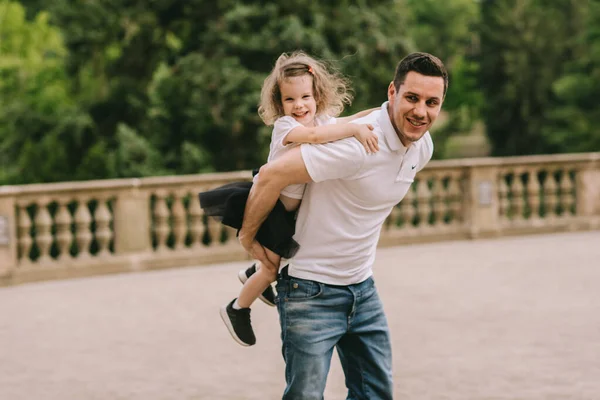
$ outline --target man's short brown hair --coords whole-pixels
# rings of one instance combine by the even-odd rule
[[[448,74],[444,65],[440,59],[428,53],[416,52],[408,55],[401,60],[397,65],[394,77],[394,86],[398,91],[400,86],[404,83],[406,76],[409,72],[413,71],[426,76],[442,77],[444,81],[444,97],[446,93],[448,85]]]

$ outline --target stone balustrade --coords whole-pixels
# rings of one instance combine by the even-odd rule
[[[219,262],[248,259],[235,237],[236,231],[204,216],[196,193],[230,182],[250,179],[250,171],[226,173],[29,185],[0,187],[0,284],[12,284],[31,281]],[[449,160],[432,162],[419,174],[404,200],[393,209],[382,230],[380,245],[387,246],[427,241],[487,237],[571,230],[600,229],[600,152],[562,155]]]

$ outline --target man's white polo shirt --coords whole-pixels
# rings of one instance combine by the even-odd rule
[[[300,243],[300,250],[290,262],[289,275],[296,277],[336,285],[348,285],[362,282],[371,276],[377,244],[382,225],[394,206],[400,202],[407,192],[417,172],[423,168],[433,155],[433,144],[429,131],[418,141],[407,148],[402,145],[391,123],[387,110],[387,101],[381,109],[353,122],[363,124],[372,124],[379,139],[379,152],[368,156],[363,146],[353,137],[329,143],[314,145],[302,144],[301,153],[308,172],[314,182],[308,184],[299,211],[294,239]]]

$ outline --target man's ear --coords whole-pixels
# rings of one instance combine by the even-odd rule
[[[396,89],[394,85],[394,83],[393,81],[389,84],[388,89],[388,101],[392,101],[396,94]]]

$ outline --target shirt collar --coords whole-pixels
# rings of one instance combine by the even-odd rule
[[[389,102],[387,101],[382,104],[381,108],[381,112],[379,118],[379,125],[383,132],[385,141],[387,145],[392,151],[396,151],[403,150],[403,152],[407,152],[407,148],[403,145],[398,136],[391,122],[390,117],[388,113],[388,108]]]

